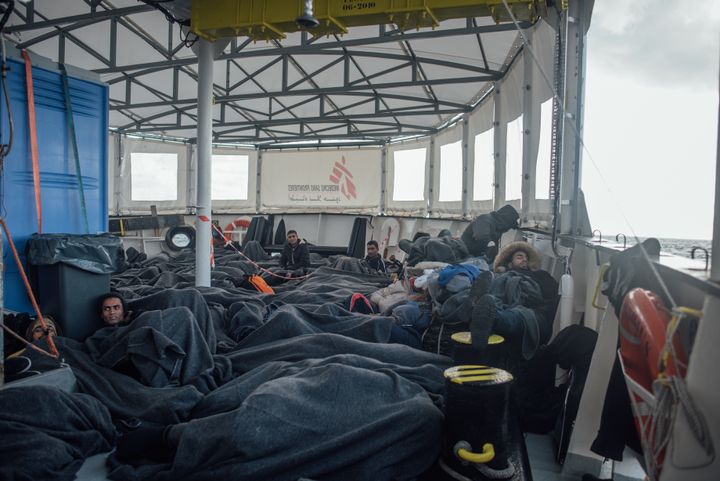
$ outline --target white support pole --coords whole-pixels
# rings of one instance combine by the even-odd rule
[[[434,134],[430,139],[429,147],[427,153],[427,166],[426,171],[427,175],[426,182],[426,208],[424,213],[426,217],[432,215],[435,203],[435,166],[436,158],[435,147],[436,136]]]
[[[262,176],[262,166],[263,150],[259,150],[258,152],[256,164],[256,213],[260,214],[262,211],[262,190],[261,186]]]
[[[533,103],[533,95],[532,90],[533,80],[533,61],[531,53],[528,50],[533,47],[532,43],[526,47],[522,53],[524,68],[523,93],[523,99],[522,108],[523,112],[522,127],[523,131],[522,160],[521,208],[521,225],[527,223],[529,215],[529,206],[533,203],[535,198],[534,177],[531,173],[535,170],[532,165],[537,159],[531,155],[536,152],[535,144],[531,139],[539,133],[533,129],[536,107]],[[531,42],[531,36],[527,35],[528,42]]]
[[[471,189],[470,166],[470,149],[469,145],[470,141],[469,122],[467,114],[463,119],[462,124],[462,194],[461,201],[463,218],[468,218],[470,215],[471,206],[470,201]]]
[[[564,111],[562,137],[560,208],[561,233],[579,235],[582,231],[581,226],[584,213],[580,209],[580,189],[582,161],[582,147],[581,138],[583,134],[585,70],[586,27],[593,2],[589,0],[578,2],[571,2],[568,9],[563,15],[562,29],[564,53]]]
[[[493,134],[494,156],[494,179],[493,210],[497,210],[505,204],[506,148],[506,136],[507,128],[502,113],[500,92],[503,87],[500,83],[496,82],[494,88],[494,103]]]
[[[387,209],[387,191],[388,193],[387,181],[388,177],[387,172],[387,156],[388,152],[387,143],[382,145],[381,154],[381,187],[380,210],[380,214],[384,215]]]
[[[123,203],[126,199],[123,198],[122,193],[124,189],[122,172],[124,167],[126,164],[124,160],[125,154],[125,144],[126,136],[117,132],[114,137],[115,146],[114,157],[111,161],[113,164],[113,198],[112,205],[114,208],[114,215],[122,215]]]
[[[718,131],[717,136],[716,159],[715,199],[713,232],[711,273],[710,277],[713,282],[720,282],[720,262],[715,261],[715,256],[720,253],[720,103],[719,101],[718,110]]]
[[[196,286],[210,286],[211,276],[211,257],[212,253],[211,234],[211,166],[212,144],[212,113],[214,44],[200,38],[198,57],[199,61],[198,96],[197,147],[197,209],[196,232],[196,261],[195,265],[196,281]]]

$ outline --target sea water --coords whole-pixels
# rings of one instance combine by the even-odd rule
[[[661,246],[661,251],[667,253],[682,257],[690,258],[693,247],[705,248],[710,256],[712,254],[711,249],[712,241],[708,240],[673,239],[670,238],[657,238]],[[696,250],[694,258],[704,260],[706,254],[701,250]],[[628,247],[635,245],[634,239],[628,239]],[[641,237],[641,241],[645,239]]]
[[[712,240],[683,239],[665,238],[655,237],[660,243],[662,253],[670,254],[681,257],[691,258],[693,248],[702,248],[695,250],[695,259],[705,260],[705,253],[702,249],[706,250],[711,257],[712,244]],[[621,236],[619,242],[614,235],[607,237],[603,236],[603,242],[609,241],[614,244],[618,243],[622,245],[622,238]],[[636,245],[635,238],[628,237],[626,247],[628,248]],[[640,243],[648,238],[646,237],[639,237]]]

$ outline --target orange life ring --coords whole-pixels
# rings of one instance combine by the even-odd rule
[[[652,393],[652,383],[661,373],[661,357],[663,348],[665,344],[667,327],[670,321],[671,314],[657,295],[650,291],[638,288],[630,291],[625,297],[620,314],[620,349],[626,373],[647,390]],[[664,372],[669,376],[678,375],[684,378],[687,361],[687,357],[677,336],[673,341],[673,346],[681,365],[676,366],[674,360],[670,357]]]
[[[621,310],[619,322],[620,352],[625,377],[642,387],[647,393],[643,392],[628,381],[628,390],[633,405],[634,421],[645,450],[653,443],[652,412],[648,404],[648,396],[654,397],[653,382],[661,375],[685,377],[688,360],[687,355],[677,335],[671,340],[678,363],[670,355],[664,367],[662,361],[663,351],[666,341],[667,327],[671,320],[671,314],[657,294],[647,290],[637,288],[632,290],[626,295]],[[659,470],[664,460],[664,448],[655,458],[659,478]]]
[[[226,242],[231,242],[231,233],[236,229],[243,228],[248,229],[251,221],[248,219],[239,217],[235,219],[231,222],[225,226],[223,232]]]

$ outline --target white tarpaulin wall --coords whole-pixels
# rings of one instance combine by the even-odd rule
[[[314,211],[333,212],[378,213],[380,209],[381,183],[381,148],[367,149],[273,152],[263,152],[261,159],[261,194],[260,211],[265,212],[275,211],[288,212],[310,212]]]
[[[119,150],[117,143],[112,152],[115,157],[110,163],[109,175],[113,175],[113,194],[110,205],[110,214],[148,214],[152,205],[156,206],[158,212],[171,213],[184,213],[190,203],[188,197],[192,189],[188,181],[189,145],[182,143],[154,141],[123,137]],[[175,195],[165,195],[152,198],[151,193],[162,191]],[[162,165],[163,171],[157,168]]]
[[[522,52],[515,60],[508,73],[470,114],[436,135],[422,139],[388,144],[383,159],[383,148],[375,147],[338,150],[258,151],[246,148],[216,147],[212,154],[231,157],[244,172],[233,180],[237,185],[237,196],[233,187],[220,198],[213,198],[213,211],[220,213],[281,212],[333,212],[463,218],[464,213],[471,217],[494,210],[509,202],[520,211],[524,224],[535,226],[551,219],[552,202],[549,198],[550,123],[541,124],[541,115],[547,123],[552,107],[552,92],[540,70],[527,52]],[[147,214],[153,204],[159,213],[187,213],[196,203],[196,171],[194,145],[130,138],[111,134],[109,140],[109,195],[110,215]],[[552,76],[555,31],[544,22],[539,22],[525,34],[530,40],[548,78]],[[517,184],[510,187],[522,194],[508,200],[506,188],[508,124],[521,118],[522,154],[516,153],[513,175],[517,177]],[[133,177],[133,165],[142,169],[145,157],[132,154],[167,154],[162,160],[167,168],[176,159],[176,172],[155,174],[148,186]],[[443,148],[449,144],[454,153],[443,174]],[[159,199],[147,199],[147,191],[155,185],[166,193]],[[462,151],[459,168],[456,151],[458,143]],[[213,180],[213,191],[217,182],[229,180],[222,178]],[[145,193],[133,192],[133,186],[138,190],[145,187]],[[460,201],[453,192],[459,187]]]

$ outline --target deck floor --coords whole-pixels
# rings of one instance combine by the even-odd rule
[[[554,452],[555,448],[551,437],[547,435],[529,434],[525,434],[525,442],[533,481],[575,481],[579,478],[567,477],[562,476],[562,466],[556,462]]]

